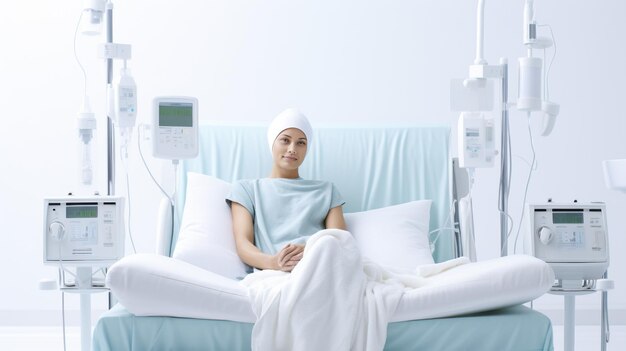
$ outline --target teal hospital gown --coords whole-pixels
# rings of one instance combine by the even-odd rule
[[[252,180],[243,180],[233,183],[230,195],[225,199],[230,206],[234,201],[246,208],[253,218],[255,245],[263,252],[269,254],[277,254],[287,243],[303,244],[312,235],[325,228],[324,222],[329,210],[345,203],[336,187],[331,182],[314,180],[278,178],[263,178]]]

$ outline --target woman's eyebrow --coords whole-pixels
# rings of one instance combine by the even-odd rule
[[[284,137],[292,138],[293,137],[288,134],[284,133],[280,135]],[[297,139],[300,140],[305,140],[305,141],[307,140],[306,137],[302,137],[302,138]]]

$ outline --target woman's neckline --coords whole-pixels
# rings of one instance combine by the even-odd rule
[[[263,179],[276,180],[303,180],[303,178],[301,177],[293,178],[275,177],[267,177]]]

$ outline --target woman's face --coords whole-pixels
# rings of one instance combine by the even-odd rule
[[[272,149],[272,151],[274,162],[278,167],[284,170],[297,170],[304,160],[307,150],[307,142],[306,135],[300,130],[296,128],[290,128],[281,132],[275,140]]]

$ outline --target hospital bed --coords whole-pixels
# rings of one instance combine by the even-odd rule
[[[128,258],[119,270],[140,265],[140,273],[118,272],[111,283],[115,286],[121,303],[102,315],[94,329],[93,350],[249,350],[254,318],[242,304],[224,304],[216,300],[226,295],[242,300],[246,299],[236,281],[199,267],[197,263],[174,259],[179,232],[178,214],[171,215],[166,206],[161,212],[157,246],[160,255],[138,255]],[[462,195],[452,164],[449,154],[449,127],[440,125],[403,125],[387,127],[346,127],[318,128],[300,175],[306,179],[322,179],[334,182],[346,201],[344,213],[357,213],[423,199],[432,200],[428,223],[434,261],[441,262],[455,258],[462,250],[452,210],[457,203],[452,194]],[[553,350],[552,327],[548,317],[521,304],[548,289],[551,277],[543,267],[519,268],[524,257],[511,257],[499,261],[478,262],[458,267],[442,274],[430,285],[417,289],[417,293],[401,301],[388,327],[386,350]],[[200,127],[201,153],[197,158],[180,163],[178,189],[187,189],[189,181],[198,175],[186,177],[189,172],[210,175],[228,183],[238,179],[257,178],[269,174],[271,160],[263,127],[212,124]],[[177,197],[177,203],[190,203],[188,192],[180,190]],[[540,273],[523,276],[533,270]],[[214,281],[222,282],[218,290]]]

